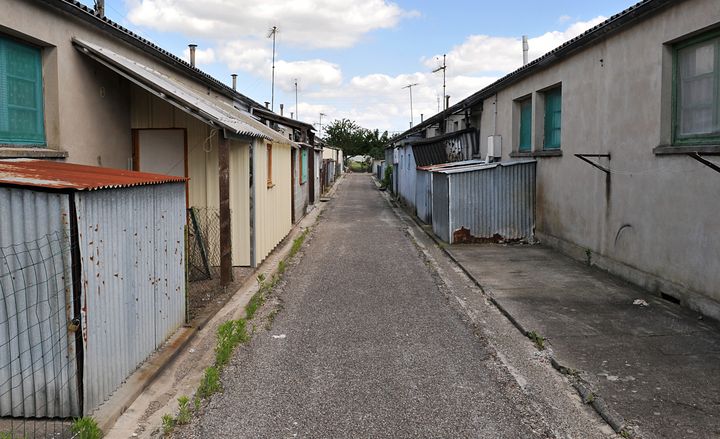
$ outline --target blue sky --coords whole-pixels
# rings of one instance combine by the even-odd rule
[[[262,2],[236,0],[106,0],[106,15],[179,56],[187,58],[187,43],[199,44],[198,62],[200,68],[230,85],[230,73],[238,73],[238,90],[259,102],[271,101],[271,40],[264,35],[273,24],[279,27],[276,64],[275,110],[279,112],[279,103],[284,103],[286,115],[295,111],[294,78],[299,82],[299,117],[306,122],[317,123],[320,111],[326,114],[323,124],[332,119],[349,118],[368,128],[398,132],[408,128],[410,119],[409,91],[401,87],[413,82],[413,118],[416,124],[422,112],[427,118],[436,112],[442,89],[442,75],[430,73],[439,63],[436,58],[448,53],[447,90],[452,104],[519,66],[522,61],[520,39],[523,34],[530,37],[530,59],[534,58],[631,5],[633,0],[606,0],[602,2],[584,2],[563,0],[498,2],[482,1],[439,2],[431,0],[387,2],[382,0],[276,0]],[[92,0],[82,0],[85,4],[92,5]]]

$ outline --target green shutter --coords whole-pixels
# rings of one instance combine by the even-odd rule
[[[561,145],[561,89],[558,88],[545,93],[545,108],[544,131],[544,149],[559,149]]]
[[[301,183],[305,183],[307,181],[308,177],[308,150],[306,149],[302,149],[301,156]]]
[[[521,114],[520,123],[519,143],[518,150],[521,152],[527,152],[531,151],[531,137],[532,131],[531,127],[532,123],[532,101],[528,99],[520,103]]]
[[[41,49],[17,43],[8,39],[0,38],[0,143],[11,144],[45,144],[43,109]]]

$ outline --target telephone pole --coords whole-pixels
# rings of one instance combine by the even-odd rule
[[[412,87],[418,85],[418,83],[411,83],[401,88],[404,89],[406,88],[409,89],[410,99],[410,110],[411,114],[410,123],[410,128],[412,128],[413,124],[413,110],[412,91]]]

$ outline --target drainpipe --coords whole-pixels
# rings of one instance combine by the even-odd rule
[[[237,89],[237,74],[233,73],[232,75],[231,73],[232,81],[232,87],[235,92]]]
[[[190,62],[191,66],[195,67],[196,63],[196,49],[197,45],[195,44],[189,44],[190,58]]]
[[[524,65],[528,64],[528,57],[529,47],[527,34],[522,36],[523,57],[523,65]]]
[[[257,267],[256,258],[256,245],[257,241],[255,223],[256,218],[255,199],[255,189],[256,187],[254,175],[255,176],[256,163],[255,154],[255,144],[259,140],[255,140],[250,143],[249,148],[250,177],[249,182],[249,218],[250,250],[250,266],[254,268]]]

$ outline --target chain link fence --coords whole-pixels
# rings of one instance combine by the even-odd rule
[[[208,207],[191,207],[188,211],[188,275],[190,282],[194,281],[210,279],[218,275],[220,262],[220,230],[219,209]]]
[[[72,299],[71,250],[67,236],[59,233],[45,236],[35,241],[0,247],[0,439],[25,438],[75,438],[71,430],[74,417],[79,417],[81,412],[81,389],[78,381],[80,336],[79,321],[74,317],[80,313]]]

